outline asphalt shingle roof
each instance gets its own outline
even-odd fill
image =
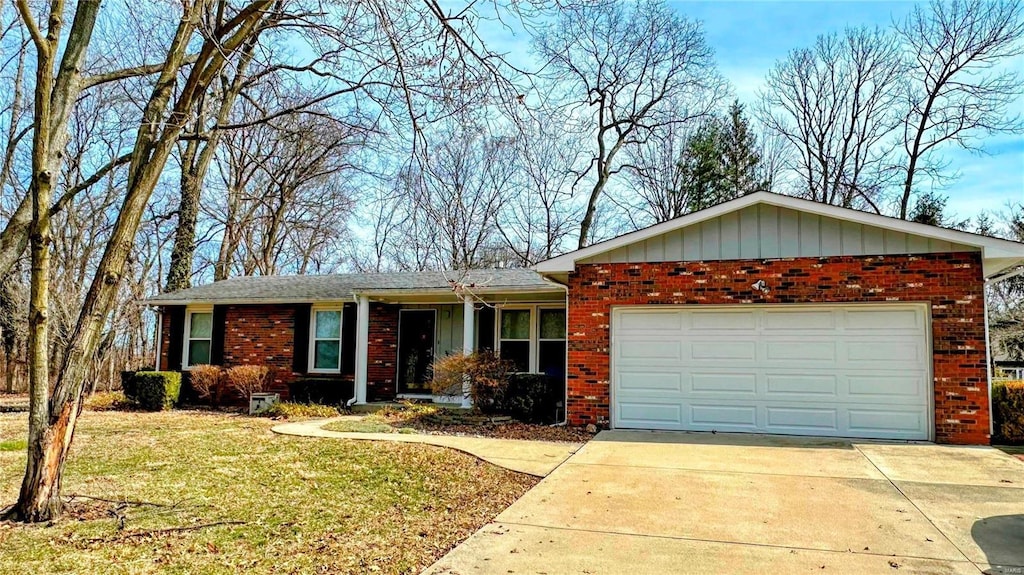
[[[451,289],[448,279],[461,280],[482,290],[491,291],[553,288],[553,284],[544,280],[540,275],[530,269],[489,269],[464,272],[398,272],[394,273],[240,277],[159,295],[149,299],[149,303],[158,305],[165,302],[205,302],[214,303],[224,301],[338,301],[351,299],[355,293],[389,291],[434,291]]]

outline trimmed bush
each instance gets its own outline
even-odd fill
[[[221,368],[217,366],[207,365],[198,365],[190,368],[188,380],[191,387],[199,399],[209,401],[211,405],[216,406],[219,402],[220,397],[223,385],[224,374]]]
[[[129,390],[125,390],[126,397],[136,403],[140,408],[150,411],[158,411],[171,408],[178,399],[181,387],[181,374],[176,372],[138,371],[131,380]]]
[[[112,391],[114,392],[96,392],[84,399],[84,408],[91,411],[118,411],[131,409],[133,405],[127,398],[123,392]]]
[[[270,369],[262,365],[241,365],[230,368],[225,371],[226,386],[238,392],[244,399],[248,401],[252,394],[263,391],[267,385],[270,375]]]
[[[328,406],[338,406],[354,397],[354,382],[340,381],[336,379],[324,379],[308,378],[293,381],[289,385],[289,400],[294,403],[323,405]]]
[[[509,376],[507,385],[503,395],[500,407],[502,412],[520,421],[528,423],[549,424],[556,421],[564,399],[564,389],[559,379],[544,374],[516,373]]]
[[[132,393],[131,388],[135,374],[138,373],[134,370],[125,370],[120,372],[121,390],[125,392],[126,396]]]
[[[992,393],[995,438],[999,441],[1011,443],[1024,443],[1024,381],[994,382]]]

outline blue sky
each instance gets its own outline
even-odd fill
[[[903,20],[915,6],[913,2],[699,2],[676,1],[670,5],[681,13],[703,21],[708,42],[715,50],[720,69],[733,85],[737,96],[742,101],[752,101],[771,65],[793,48],[809,46],[818,35],[841,30],[847,26],[876,25],[886,28],[895,20]],[[1024,137],[1017,135],[998,135],[986,139],[983,145],[988,153],[980,155],[954,148],[947,148],[942,152],[950,163],[949,169],[959,173],[960,177],[940,191],[949,197],[948,208],[962,218],[973,216],[982,210],[997,211],[1009,201],[1024,201]],[[1024,73],[1024,58],[1009,64]],[[1024,98],[1018,100],[1016,112],[1024,115]]]
[[[714,48],[720,69],[733,86],[736,96],[743,102],[753,101],[771,66],[790,50],[811,45],[818,35],[864,25],[886,27],[905,18],[915,6],[914,1],[884,2],[860,1],[856,2],[694,1],[670,1],[670,6],[682,14],[702,21],[709,44]],[[951,147],[941,150],[951,172],[960,176],[939,192],[949,197],[948,210],[960,218],[972,217],[981,211],[999,211],[1010,201],[1024,201],[1024,137],[1017,135],[995,135],[982,141],[986,154],[977,154]],[[529,53],[528,41],[524,34],[490,26],[484,37],[496,49],[507,52],[515,59]],[[1024,57],[1008,64],[1024,74]],[[1024,115],[1024,97],[1017,102],[1016,113]]]

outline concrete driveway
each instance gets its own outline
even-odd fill
[[[614,431],[601,433],[504,512],[425,572],[432,574],[507,573],[524,574],[791,573],[1009,573],[1024,575],[1024,463],[991,448],[945,446],[746,435]]]

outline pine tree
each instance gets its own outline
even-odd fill
[[[721,187],[721,201],[723,201],[766,189],[766,182],[760,177],[759,170],[760,157],[757,151],[756,136],[750,129],[748,120],[744,117],[743,106],[737,101],[733,101],[725,117],[721,122],[720,155]]]

